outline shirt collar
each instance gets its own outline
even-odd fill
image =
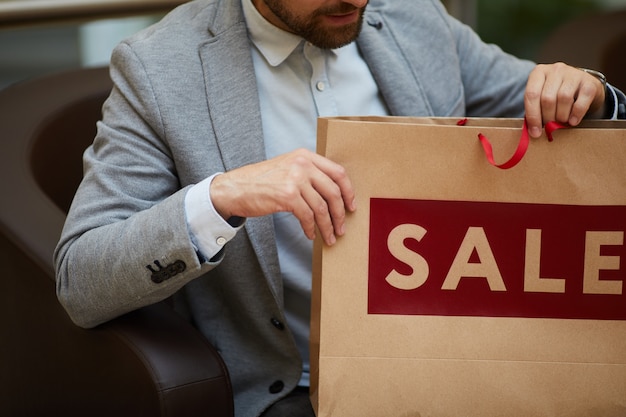
[[[275,67],[283,63],[300,44],[304,41],[301,37],[286,31],[275,26],[269,22],[261,15],[253,4],[251,0],[242,0],[244,15],[250,36],[250,39],[269,64]]]
[[[244,14],[251,40],[270,65],[277,66],[281,64],[296,48],[303,40],[301,37],[285,31],[275,26],[269,22],[261,15],[253,4],[251,0],[242,0]]]

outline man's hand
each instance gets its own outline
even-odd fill
[[[540,137],[542,130],[542,126],[549,121],[556,121],[574,126],[578,125],[587,113],[594,113],[602,110],[605,99],[605,91],[601,81],[595,77],[577,68],[561,63],[546,65],[538,65],[530,74],[525,93],[525,105],[526,117],[531,137]]]
[[[328,245],[336,243],[336,236],[344,235],[346,211],[355,211],[355,194],[351,183],[343,167],[317,154],[301,149],[269,160],[239,168],[217,176],[212,182],[210,191],[213,204],[220,215],[226,219],[233,216],[248,217],[256,217],[281,212],[291,212],[297,217],[306,236],[312,240],[315,236],[316,225]]]

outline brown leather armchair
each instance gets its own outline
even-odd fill
[[[81,154],[93,138],[101,106],[111,87],[107,68],[77,70],[40,78],[12,86],[0,92],[0,261],[2,265],[0,277],[0,416],[32,416],[53,415],[74,416],[233,416],[233,399],[227,371],[218,353],[196,330],[164,303],[147,307],[90,330],[80,329],[72,323],[56,299],[52,261],[52,255],[74,192],[82,175]]]

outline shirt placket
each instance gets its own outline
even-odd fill
[[[310,90],[316,106],[318,116],[323,117],[338,116],[338,106],[334,95],[333,90],[328,78],[326,61],[328,52],[320,49],[306,42],[304,49],[304,55],[311,66],[312,72],[310,83]]]

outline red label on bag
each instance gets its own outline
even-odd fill
[[[624,286],[626,255],[624,236],[626,229],[626,206],[588,206],[384,199],[372,199],[370,222],[368,309],[369,314],[549,318],[626,320],[626,299]]]

